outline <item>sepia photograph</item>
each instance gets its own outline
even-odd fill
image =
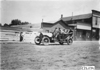
[[[0,0],[0,70],[100,70],[100,0]]]

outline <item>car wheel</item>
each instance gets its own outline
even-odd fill
[[[42,41],[44,45],[48,45],[50,42],[50,41],[49,37],[45,36],[44,36],[42,40]]]
[[[72,38],[71,40],[70,38],[67,42],[68,45],[72,44],[73,42]]]
[[[40,45],[41,44],[41,40],[40,40],[39,36],[36,36],[34,41],[36,45]]]
[[[65,44],[63,42],[59,42],[60,46],[61,45]]]

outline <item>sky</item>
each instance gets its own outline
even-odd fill
[[[72,12],[73,12],[73,16],[76,15],[84,14],[89,13],[91,13],[93,9],[96,10],[100,11],[100,0],[2,0],[0,5],[1,5],[0,8],[0,14],[1,12],[0,17],[1,15],[0,23],[4,24],[5,23],[10,24],[11,22],[11,20],[16,19],[18,19],[22,21],[23,22],[27,21],[28,22],[34,24],[38,24],[42,22],[42,18],[44,22],[53,22],[59,20],[61,16],[62,13],[63,15],[63,17],[72,16]]]

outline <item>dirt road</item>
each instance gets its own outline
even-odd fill
[[[90,42],[86,41],[88,42],[75,42],[71,45],[67,45],[51,44],[47,46],[41,45],[40,46],[28,43],[24,44],[26,43],[15,43],[1,44],[1,64],[2,70],[81,70],[81,66],[95,66],[96,68],[96,70],[100,70],[100,57],[99,42]]]

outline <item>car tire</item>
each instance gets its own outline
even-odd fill
[[[50,42],[50,38],[48,36],[44,36],[42,40],[42,42],[44,45],[48,45]]]
[[[63,42],[59,42],[60,46],[61,45],[65,44]]]
[[[40,37],[38,36],[36,36],[34,41],[36,45],[40,45],[41,43]]]
[[[71,40],[70,38],[67,42],[68,45],[71,45],[73,42],[72,38]]]

